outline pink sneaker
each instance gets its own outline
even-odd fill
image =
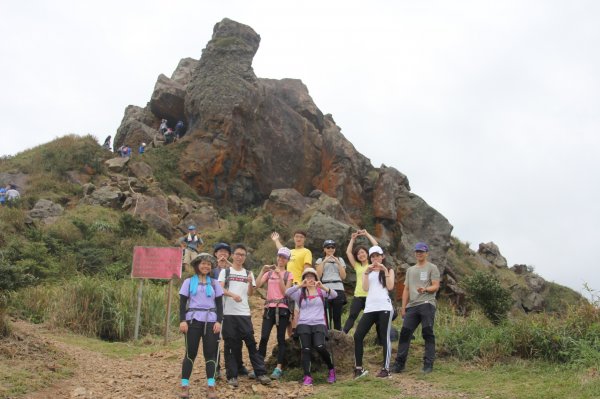
[[[311,376],[304,376],[303,381],[303,386],[312,386],[313,384],[313,380]]]
[[[335,368],[331,369],[330,369],[328,374],[327,381],[327,382],[331,384],[336,382],[336,372]]]

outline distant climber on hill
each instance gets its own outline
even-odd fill
[[[131,155],[131,149],[128,145],[124,144],[120,149],[120,156],[123,157],[130,157]]]
[[[101,146],[104,148],[110,151],[111,147],[110,143],[111,141],[111,135],[109,135],[105,140],[103,145]]]
[[[181,237],[178,241],[180,245],[184,250],[183,262],[184,270],[190,272],[191,270],[190,266],[193,259],[197,256],[200,251],[199,250],[203,245],[203,241],[197,233],[195,224],[188,227],[188,235]]]
[[[9,188],[6,192],[6,197],[8,206],[15,206],[18,202],[20,198],[20,194],[18,190],[16,189],[16,185],[10,183]]]
[[[146,143],[142,142],[139,148],[138,151],[140,155],[144,154],[145,152]]]
[[[185,133],[184,128],[184,122],[180,120],[181,121],[178,121],[175,127],[175,135],[177,139],[178,139],[182,138]]]
[[[168,126],[167,125],[167,121],[166,119],[162,119],[161,122],[159,129],[159,132],[164,135],[167,130]]]
[[[6,204],[6,199],[7,201],[6,194],[6,190],[4,187],[0,187],[0,206],[2,206]]]
[[[172,129],[170,128],[168,128],[164,134],[165,140],[165,144],[169,144],[173,142],[174,140],[174,134]]]

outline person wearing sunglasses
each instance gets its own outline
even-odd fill
[[[347,304],[344,288],[343,281],[346,277],[346,265],[343,259],[335,256],[336,244],[334,240],[325,240],[323,244],[324,251],[324,255],[316,261],[316,270],[319,278],[324,286],[337,292],[337,297],[332,299],[328,299],[326,305],[328,327],[331,328],[341,331],[342,327],[341,318],[344,304]]]

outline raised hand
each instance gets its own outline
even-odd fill
[[[271,239],[274,241],[280,240],[279,239],[280,237],[278,233],[277,232],[273,232],[271,235]]]

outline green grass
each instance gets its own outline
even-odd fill
[[[318,399],[362,399],[366,398],[373,399],[386,399],[394,397],[400,397],[401,392],[398,387],[393,384],[391,380],[383,380],[369,375],[358,380],[350,380],[337,382],[331,386],[326,383],[324,378],[315,378],[315,388],[318,392],[308,397]],[[403,398],[409,398],[411,397],[402,395]]]
[[[498,364],[488,368],[483,368],[475,364],[455,361],[437,362],[434,373],[422,378],[446,389],[463,392],[481,397],[487,397],[495,399],[512,398],[528,399],[549,398],[597,398],[600,391],[600,380],[597,369],[581,369],[575,370],[562,366],[540,361],[528,361],[519,360],[504,364]]]

